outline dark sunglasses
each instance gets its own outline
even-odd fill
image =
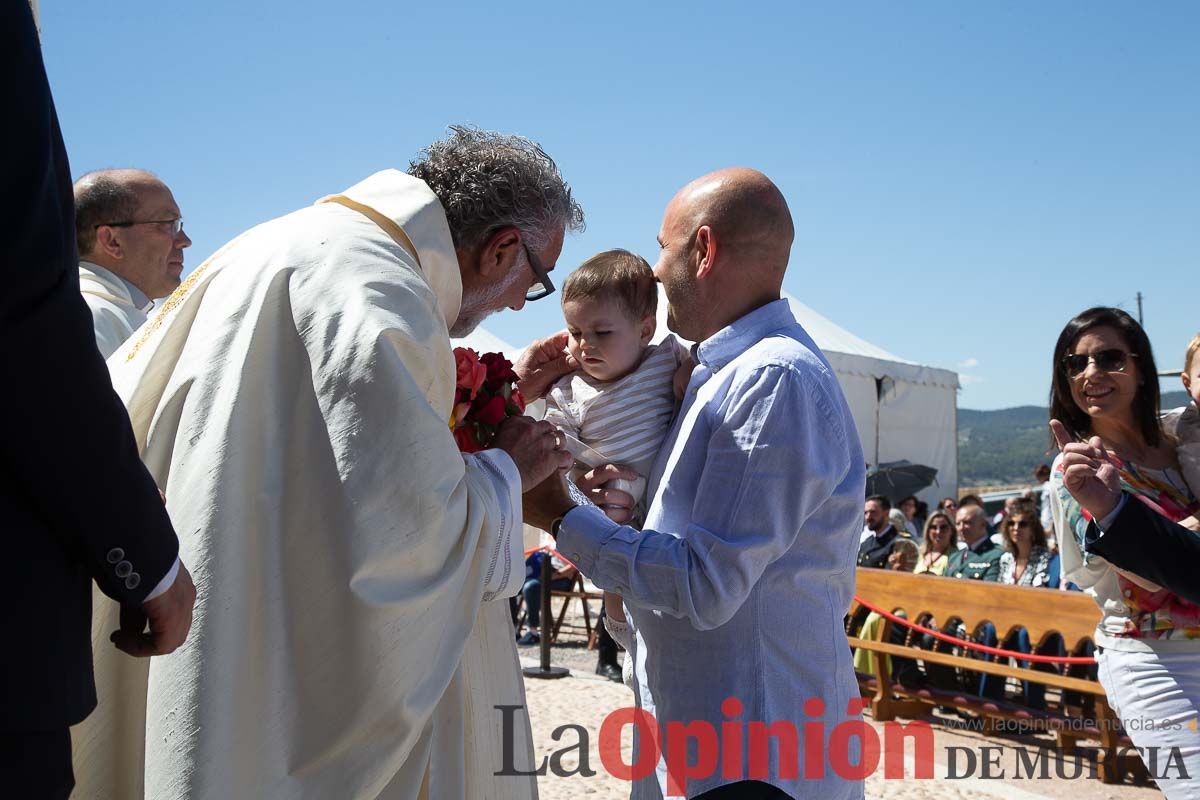
[[[1129,358],[1136,358],[1137,354],[1124,351],[1120,349],[1112,348],[1089,354],[1073,354],[1063,357],[1063,364],[1069,377],[1076,378],[1083,374],[1090,363],[1094,363],[1101,372],[1124,372]]]

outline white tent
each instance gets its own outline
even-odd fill
[[[906,459],[911,462],[931,466],[938,470],[937,484],[918,494],[933,507],[940,497],[957,494],[957,423],[956,408],[958,377],[955,372],[922,365],[901,359],[858,337],[819,314],[791,295],[783,292],[796,318],[822,350],[834,369],[847,400],[857,427],[866,461],[870,465]],[[665,297],[660,293],[657,339],[667,335]]]

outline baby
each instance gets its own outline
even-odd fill
[[[633,525],[645,518],[645,480],[669,430],[680,392],[677,384],[685,385],[691,364],[677,340],[670,336],[658,345],[650,344],[656,329],[657,285],[648,262],[633,253],[621,249],[604,251],[588,259],[568,277],[562,289],[561,303],[568,330],[568,352],[581,364],[581,370],[559,380],[548,393],[546,419],[566,433],[566,447],[577,460],[570,478],[607,463],[626,465],[644,477],[632,482],[611,482],[610,486],[628,491],[635,499]],[[628,650],[630,643],[620,596],[605,591],[606,625],[617,641]]]
[[[589,258],[565,280],[561,301],[568,332],[568,351],[580,364],[582,369],[559,380],[548,393],[545,419],[559,427],[567,436],[565,446],[577,460],[571,478],[606,463],[622,464],[644,476],[648,473],[671,425],[676,406],[675,377],[686,357],[677,340],[669,336],[660,345],[649,344],[656,330],[657,285],[647,261],[625,250],[609,250]],[[645,477],[621,487],[635,498],[635,524],[644,517]]]
[[[1184,368],[1181,377],[1185,389],[1193,400],[1186,407],[1169,412],[1163,416],[1166,429],[1174,435],[1177,443],[1177,453],[1183,478],[1195,496],[1200,497],[1200,333],[1190,341],[1185,355]],[[1200,522],[1194,516],[1182,523],[1194,529],[1200,529]]]

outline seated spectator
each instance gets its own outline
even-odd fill
[[[864,505],[864,522],[871,535],[865,537],[861,543],[857,562],[858,566],[874,568],[885,568],[897,540],[904,540],[911,543],[912,538],[906,530],[897,528],[890,520],[891,502],[883,495],[874,495],[867,498]]]
[[[1049,551],[1046,534],[1033,507],[1019,507],[1004,520],[1003,531],[1005,552],[1001,555],[999,583],[1037,587],[1059,588],[1059,557]]]
[[[526,580],[521,590],[527,614],[528,631],[517,639],[517,644],[523,647],[540,643],[539,635],[541,604],[541,566],[543,558],[550,557],[552,570],[550,586],[551,590],[565,591],[571,589],[577,569],[561,558],[557,553],[539,550],[532,553],[526,560]],[[518,620],[515,596],[509,601],[515,627]],[[553,546],[553,541],[548,534],[543,534],[542,545]]]
[[[924,535],[919,551],[917,565],[913,571],[918,574],[944,575],[950,556],[958,550],[958,539],[953,520],[947,512],[940,510],[930,515],[925,524]]]
[[[921,537],[921,529],[918,524],[917,518],[920,503],[915,496],[910,495],[901,500],[898,507],[902,513],[905,520],[905,528],[913,539],[919,541]]]
[[[1002,549],[989,538],[984,510],[981,504],[968,503],[965,497],[956,515],[956,525],[960,539],[967,546],[951,555],[944,574],[950,577],[992,581],[998,581]]]
[[[893,542],[892,547],[884,568],[901,572],[913,572],[919,557],[917,545],[910,539],[898,535]],[[859,637],[864,639],[879,640],[885,618],[872,610],[866,617],[859,628]],[[854,654],[854,663],[856,671],[867,673],[871,671],[871,657],[869,651],[857,649]],[[896,625],[892,631],[891,643],[904,644],[907,630],[902,626]],[[885,667],[890,673],[892,669],[890,656],[885,656]],[[893,509],[891,513],[899,513],[897,509]],[[906,663],[909,659],[897,659]],[[903,612],[898,613],[903,617]]]
[[[962,499],[956,517],[956,525],[960,537],[966,546],[953,552],[950,556],[943,574],[948,577],[996,582],[1000,573],[1000,559],[1003,551],[988,535],[985,513],[981,503],[976,502],[977,498],[969,495]],[[960,689],[958,676],[954,669],[943,665],[927,664],[927,672],[929,681],[940,688],[951,689]],[[949,645],[925,633],[922,638],[922,648],[944,651]],[[979,687],[978,673],[970,672],[963,675],[963,686]],[[967,638],[967,630],[960,624],[950,628],[947,633],[963,639]],[[926,626],[934,627],[931,620]]]
[[[1036,587],[1059,588],[1059,557],[1048,550],[1045,532],[1031,503],[1015,505],[1003,522],[1004,551],[1000,561],[1000,584]],[[1044,709],[1044,685],[1022,681],[1025,705],[1037,709]],[[1009,636],[1003,644],[1004,648],[1030,654],[1033,650],[1027,630],[1022,627]],[[1003,700],[1005,679],[995,676],[982,675],[980,695]],[[1038,654],[1055,655],[1066,655],[1061,637],[1056,634],[1047,638],[1037,650]],[[980,628],[979,641],[985,645],[996,646],[997,634],[994,626],[989,622]],[[1055,671],[1053,665],[1034,664],[1034,670]],[[1021,667],[1028,667],[1028,662],[1021,662]]]

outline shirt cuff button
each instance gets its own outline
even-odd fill
[[[115,566],[114,570],[117,577],[122,579],[130,576],[133,571],[132,564],[128,561],[121,561]]]

